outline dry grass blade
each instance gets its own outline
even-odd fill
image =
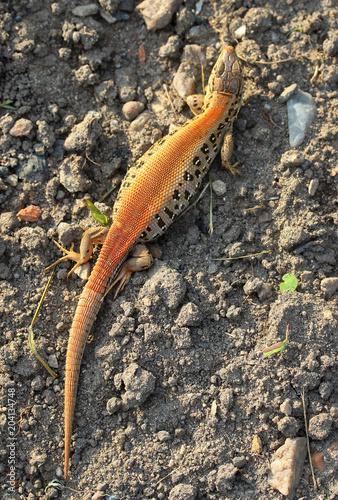
[[[305,404],[305,399],[304,390],[303,388],[302,397],[302,401],[304,417],[305,428],[307,444],[307,448],[310,466],[313,480],[314,488],[316,491],[317,489],[317,484],[312,463],[311,456],[309,440],[308,431],[307,420]]]
[[[33,327],[43,302],[52,279],[55,273],[56,268],[54,268],[52,273],[47,283],[40,300],[34,315],[33,319],[29,328],[29,333],[28,340],[29,346],[32,351],[38,359],[50,374],[51,375],[55,378],[59,377],[58,376],[41,357],[36,350],[34,340],[34,336]]]
[[[230,258],[215,258],[211,260],[214,260],[218,261],[229,260],[234,260],[248,258],[254,257],[273,252],[272,248],[271,250],[263,251],[258,253],[250,254],[247,255]]]

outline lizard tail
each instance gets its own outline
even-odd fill
[[[75,314],[70,332],[67,351],[65,381],[65,453],[64,474],[65,480],[67,477],[69,464],[70,446],[76,399],[77,390],[80,368],[83,354],[91,327],[95,319],[100,307],[103,294],[85,287],[81,295]]]
[[[83,355],[89,333],[99,311],[107,287],[114,276],[119,269],[133,243],[121,228],[112,226],[108,234],[105,242],[103,246],[98,260],[87,283],[82,292],[77,306],[70,331],[67,350],[65,380],[65,453],[64,474],[65,480],[68,474],[70,451],[70,446],[80,368]]]

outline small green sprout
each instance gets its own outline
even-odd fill
[[[288,341],[289,325],[288,323],[287,327],[285,340],[281,342],[279,342],[273,345],[268,347],[263,350],[263,356],[265,357],[269,356],[278,352],[282,352],[284,349]]]
[[[0,107],[7,109],[14,110],[18,109],[10,104],[14,103],[13,102],[11,99],[7,99],[7,100],[0,104]]]
[[[288,290],[291,291],[295,291],[298,285],[298,281],[296,277],[292,274],[286,274],[282,277],[283,283],[280,284],[280,291],[283,292]]]
[[[100,212],[100,211],[90,200],[86,199],[84,199],[83,202],[88,208],[91,212],[93,216],[93,218],[101,224],[101,225],[106,226],[108,225],[108,220],[106,216]]]
[[[302,32],[304,31],[304,28],[302,27],[298,27],[294,28],[290,30],[286,33],[286,37],[290,36],[292,33],[297,31]]]

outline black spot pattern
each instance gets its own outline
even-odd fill
[[[192,181],[194,178],[194,176],[190,173],[187,171],[184,172],[184,177],[183,177],[185,181]]]
[[[176,189],[173,194],[173,199],[175,200],[179,200],[180,198],[180,194],[178,190]]]
[[[165,206],[164,211],[169,218],[173,220],[173,219],[175,216],[175,215],[167,206],[166,208]]]
[[[156,213],[155,218],[160,229],[162,229],[166,227],[166,225],[162,218],[161,218],[159,214],[157,214]]]
[[[214,133],[212,133],[210,137],[209,138],[209,139],[213,145],[215,143],[217,139]]]
[[[207,144],[205,142],[201,148],[202,153],[206,155],[209,153],[209,148]]]
[[[202,174],[200,170],[198,169],[196,169],[194,174],[196,178],[199,178]]]
[[[196,166],[200,166],[201,165],[201,161],[199,157],[197,155],[193,160],[193,164]]]
[[[185,199],[189,201],[189,200],[192,196],[192,194],[187,190],[185,190],[184,195]]]

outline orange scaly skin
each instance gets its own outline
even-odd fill
[[[130,252],[138,242],[151,240],[161,235],[179,214],[185,209],[196,192],[213,159],[220,150],[224,137],[227,150],[223,148],[223,163],[230,168],[229,162],[232,149],[231,132],[233,122],[237,115],[241,104],[242,90],[242,80],[240,68],[233,47],[226,47],[221,54],[210,77],[202,112],[173,133],[160,140],[130,168],[123,182],[113,209],[113,223],[107,235],[99,257],[88,281],[80,297],[70,331],[66,362],[65,389],[65,456],[64,475],[66,479],[68,473],[71,437],[80,367],[83,354],[89,333],[100,307],[105,292],[113,280],[123,278],[123,263]],[[68,257],[82,263],[89,259],[90,252],[82,261],[75,252],[67,252]]]

